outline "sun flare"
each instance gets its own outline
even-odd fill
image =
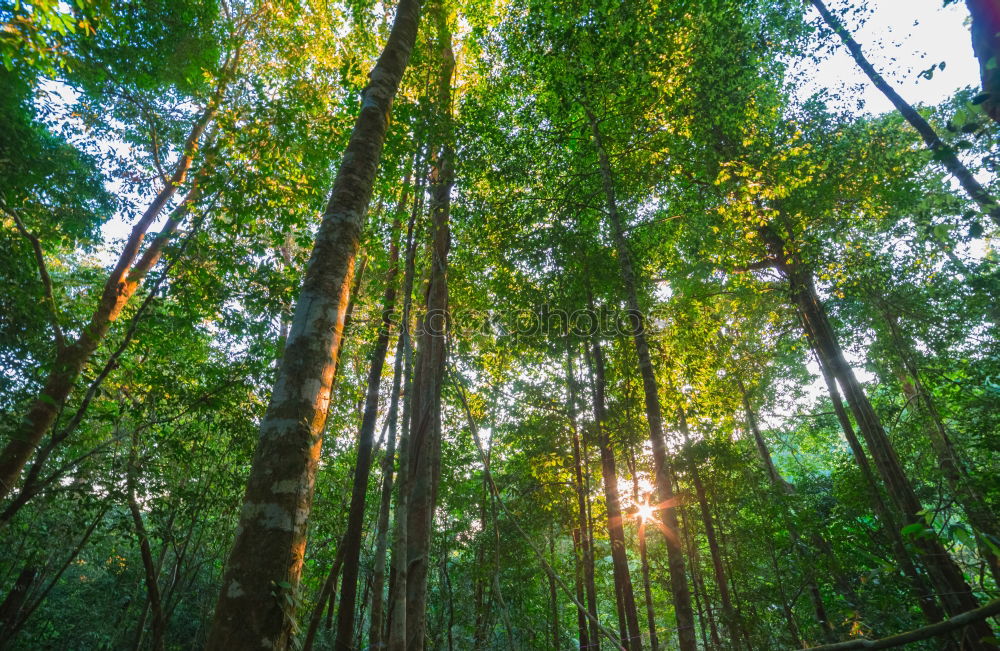
[[[638,516],[642,521],[646,521],[651,520],[654,516],[654,509],[651,505],[645,504],[640,504],[638,507]]]

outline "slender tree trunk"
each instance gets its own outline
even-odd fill
[[[636,281],[622,219],[618,209],[612,170],[596,117],[587,109],[593,140],[598,155],[608,217],[611,224],[630,315],[639,367],[643,382],[647,418],[654,461],[654,473],[665,531],[671,589],[678,626],[678,638],[680,651],[695,651],[697,642],[690,596],[685,571],[683,544],[680,538],[672,485],[673,471],[668,457],[664,436],[659,392],[645,331],[646,320],[639,308]]]
[[[608,418],[606,408],[606,384],[604,355],[596,335],[592,342],[593,352],[591,374],[593,381],[593,399],[595,424],[601,458],[601,466],[605,494],[609,536],[616,592],[620,600],[621,618],[625,623],[621,644],[630,651],[642,650],[642,639],[626,553],[623,520],[617,483],[618,479],[615,459],[607,429]]]
[[[406,651],[420,651],[424,648],[427,575],[440,466],[441,424],[441,395],[446,367],[448,318],[447,259],[450,243],[449,217],[451,191],[453,184],[453,153],[451,127],[451,83],[455,62],[451,46],[451,35],[444,9],[439,3],[434,5],[440,62],[436,108],[439,123],[432,160],[430,214],[432,224],[429,279],[425,301],[426,309],[419,334],[419,355],[413,387],[414,400],[410,430],[409,458],[410,488],[407,515]]]
[[[190,208],[200,198],[200,189],[197,183],[167,221],[163,229],[140,258],[140,251],[147,232],[187,178],[196,157],[202,137],[218,111],[238,58],[238,54],[225,66],[216,91],[192,127],[173,173],[133,227],[114,267],[107,278],[100,298],[89,320],[75,340],[68,344],[58,338],[54,359],[40,393],[0,454],[0,499],[6,498],[12,491],[22,471],[46,433],[53,425],[75,386],[79,376],[142,281],[159,260],[165,246]]]
[[[21,611],[30,590],[37,576],[38,572],[36,567],[30,565],[23,568],[13,586],[0,606],[0,630],[6,631],[12,629],[18,621]]]
[[[573,449],[575,493],[576,491],[582,558],[583,578],[586,594],[586,602],[590,617],[587,621],[589,628],[587,636],[581,636],[581,645],[586,639],[588,644],[599,644],[600,634],[597,625],[597,603],[592,539],[588,522],[589,518],[587,510],[589,487],[585,480],[582,463],[580,435],[576,417],[577,404],[576,382],[574,370],[572,349],[567,338],[567,361],[566,365],[568,396],[569,402],[568,407]]]
[[[397,353],[403,359],[403,373],[402,382],[403,404],[394,514],[392,553],[390,570],[389,593],[385,630],[386,646],[390,649],[401,651],[405,648],[407,563],[406,555],[407,543],[407,509],[409,489],[409,456],[410,424],[412,409],[412,381],[413,352],[411,334],[411,322],[412,300],[415,270],[416,232],[423,209],[424,191],[424,174],[418,174],[415,196],[415,204],[407,230],[407,251],[403,283],[403,304]]]
[[[987,115],[996,122],[1000,123],[1000,16],[1000,2],[996,0],[965,0],[971,15],[972,50],[979,61],[983,93],[987,96],[981,104]]]
[[[646,609],[647,622],[650,638],[650,646],[653,651],[658,651],[658,638],[656,628],[655,611],[652,596],[649,565],[648,561],[644,519],[640,520],[637,533],[639,546],[645,609]],[[636,506],[645,502],[640,495],[637,473],[637,467],[634,450],[630,450],[630,457],[629,470],[632,476],[633,486],[633,500]]]
[[[392,30],[362,96],[361,110],[354,127],[309,260],[271,400],[260,427],[260,438],[252,465],[235,542],[227,561],[213,624],[206,646],[208,650],[285,648],[289,641],[303,559],[315,475],[329,402],[334,367],[340,351],[351,276],[360,241],[363,216],[367,210],[387,128],[390,109],[416,38],[421,0],[400,0]]]
[[[332,614],[334,602],[336,598],[336,586],[345,557],[344,535],[338,543],[338,548],[332,565],[322,586],[312,613],[311,614],[308,629],[302,647],[302,651],[311,651],[322,620],[325,607],[329,604],[329,608]]]
[[[354,471],[353,487],[344,546],[345,554],[335,645],[336,651],[351,651],[354,646],[354,635],[358,571],[367,491],[371,467],[375,428],[377,423],[381,379],[389,344],[396,300],[399,250],[398,240],[401,229],[400,214],[407,204],[407,190],[410,180],[408,171],[393,222],[385,290],[383,299],[382,320],[375,345],[372,351],[363,418],[359,434],[358,453]],[[395,434],[394,429],[390,435],[394,447]],[[391,478],[391,459],[388,466]],[[381,593],[381,581],[378,588]]]
[[[826,366],[842,387],[849,406],[893,502],[903,515],[903,525],[923,523],[922,507],[907,477],[900,461],[860,383],[844,357],[835,333],[816,292],[811,273],[803,267],[794,251],[789,250],[773,226],[761,228],[760,234],[768,246],[772,262],[789,281],[792,300],[804,322],[807,336],[813,340],[822,365]],[[978,607],[979,603],[969,587],[961,570],[936,536],[919,536],[912,541],[948,614],[953,616]],[[980,640],[992,638],[992,630],[987,622],[976,622],[964,631],[964,644],[971,650],[989,649],[989,644]]]
[[[682,529],[688,556],[690,560],[690,570],[693,588],[692,592],[702,640],[703,647],[708,650],[718,649],[722,646],[714,619],[711,614],[711,609],[704,582],[701,575],[698,552],[694,545],[692,532],[686,517],[685,509],[680,509],[680,516],[682,520]],[[705,608],[702,607],[702,598],[705,602]]]
[[[816,577],[814,566],[815,560],[809,556],[797,526],[793,520],[794,510],[788,500],[794,492],[793,486],[784,480],[774,465],[769,449],[757,424],[756,416],[751,408],[745,391],[740,382],[748,425],[754,437],[759,454],[772,482],[776,498],[780,503],[792,546],[806,579],[806,590],[813,607],[817,622],[825,638],[829,641],[835,640],[834,627],[828,615]]]
[[[583,579],[584,575],[581,540],[582,536],[579,527],[572,530],[574,546],[575,576],[575,594],[577,601],[582,604],[587,602],[584,594]],[[589,637],[588,623],[586,615],[582,610],[577,609],[577,618],[579,649],[582,651],[590,646]]]
[[[389,518],[393,485],[393,476],[395,464],[399,396],[401,384],[404,339],[400,335],[396,349],[391,399],[388,416],[388,441],[382,467],[382,482],[372,583],[372,600],[369,633],[369,642],[372,649],[382,649],[385,645],[385,616],[383,610],[388,538]]]
[[[136,479],[135,474],[138,470],[138,459],[137,455],[138,433],[134,432],[127,476],[127,501],[138,541],[143,567],[149,609],[152,614],[152,629],[153,637],[152,646],[155,651],[163,651],[165,647],[166,626],[158,581],[159,573],[159,568],[152,555],[150,543],[136,495]]]
[[[919,134],[936,159],[954,176],[965,191],[998,226],[1000,226],[1000,208],[995,199],[976,179],[972,173],[960,160],[953,149],[944,143],[930,124],[908,103],[888,83],[866,58],[860,46],[841,23],[837,17],[833,15],[822,0],[810,0],[825,22],[842,40],[857,64],[873,83],[889,100]],[[982,0],[969,0],[971,4],[986,3]],[[996,4],[994,0],[989,0],[991,4]],[[992,75],[997,75],[995,67]]]
[[[552,638],[553,650],[558,651],[559,647],[560,635],[559,614],[557,588],[553,574],[547,574],[551,619],[550,624],[551,626],[550,631]],[[550,525],[549,546],[550,566],[555,567],[555,548],[554,537]]]
[[[883,308],[883,313],[905,372],[900,374],[901,385],[908,404],[918,405],[918,411],[922,411],[926,434],[934,451],[941,472],[948,484],[950,491],[961,507],[979,542],[980,555],[986,562],[996,582],[1000,586],[1000,560],[987,544],[982,542],[982,536],[986,535],[1000,541],[1000,529],[983,496],[969,478],[966,467],[954,445],[930,392],[924,384],[914,357],[912,345],[905,339],[895,315]]]
[[[729,637],[729,648],[735,650],[739,649],[739,638],[736,628],[736,614],[729,591],[720,548],[716,535],[714,523],[696,461],[691,458],[690,463],[691,478],[695,488],[706,536],[709,546],[715,580],[720,596],[723,612],[724,623]],[[680,428],[686,444],[690,446],[690,439],[687,418],[684,410],[679,408],[678,415]]]
[[[925,578],[917,570],[904,542],[896,516],[884,500],[877,480],[869,462],[868,456],[857,437],[844,405],[835,380],[826,365],[818,364],[827,387],[836,416],[861,472],[875,515],[882,524],[881,528],[890,542],[890,547],[896,561],[910,585],[911,590],[922,612],[930,624],[942,620],[945,615],[935,600],[931,589],[927,586]],[[813,352],[819,362],[819,358],[813,344]]]
[[[0,648],[6,648],[6,644],[16,636],[39,606],[43,603],[51,591],[58,583],[65,571],[77,558],[102,520],[110,505],[110,501],[105,501],[97,516],[86,529],[80,540],[48,583],[38,596],[33,598],[29,606],[21,608],[19,616],[7,626],[6,621],[0,631]]]

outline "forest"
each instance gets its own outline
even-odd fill
[[[743,651],[885,649],[996,651],[1000,641],[1000,0],[51,0],[0,1],[0,650]],[[892,51],[865,27],[891,5],[910,24],[951,15],[961,34],[946,46],[974,72],[965,77],[905,39]],[[911,98],[914,81],[947,88],[939,102]],[[827,65],[838,56],[857,83],[845,83]]]

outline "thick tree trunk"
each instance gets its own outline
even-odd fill
[[[616,591],[620,605],[620,619],[624,621],[622,644],[628,651],[642,650],[642,638],[626,553],[623,520],[617,483],[618,479],[615,459],[607,429],[605,362],[601,346],[595,335],[592,344],[593,349],[591,374],[593,382],[593,407],[597,438],[601,457],[601,467],[606,503],[607,523]]]
[[[729,591],[720,548],[715,531],[715,526],[697,465],[693,459],[690,462],[691,477],[695,488],[706,536],[709,546],[714,575],[722,606],[724,622],[729,638],[729,648],[735,650],[739,649],[739,638],[736,628],[736,614]],[[690,445],[690,439],[687,418],[684,409],[679,409],[678,414],[680,428],[686,444]]]
[[[983,108],[990,118],[1000,124],[1000,0],[965,0],[971,16],[971,30],[973,51],[979,62],[983,93],[987,96],[982,103]]]
[[[197,154],[202,137],[218,111],[238,57],[223,69],[218,88],[192,127],[173,173],[133,227],[113,268],[106,280],[100,299],[89,320],[75,340],[67,345],[58,343],[53,362],[40,393],[0,454],[0,499],[6,498],[12,491],[23,469],[46,433],[53,425],[75,386],[77,379],[144,278],[160,259],[163,249],[192,204],[201,196],[197,183],[167,221],[163,229],[140,258],[140,251],[147,232],[186,180]]]
[[[680,538],[672,484],[673,473],[668,456],[664,436],[659,392],[645,331],[646,320],[639,308],[636,281],[622,219],[618,209],[611,164],[604,146],[596,117],[587,110],[593,141],[598,154],[608,216],[611,224],[630,315],[639,367],[643,382],[647,418],[654,461],[654,472],[665,535],[670,573],[670,584],[678,627],[678,640],[681,651],[695,651],[697,645],[694,619],[685,571],[683,544]]]
[[[819,355],[821,364],[827,367],[842,387],[850,409],[886,486],[890,497],[903,517],[904,526],[923,522],[922,507],[907,477],[900,461],[860,383],[844,357],[835,333],[816,292],[811,273],[803,267],[796,252],[789,250],[773,226],[761,228],[760,233],[767,245],[773,263],[789,281],[792,301],[804,322],[807,336],[811,338]],[[978,607],[978,602],[959,567],[936,536],[918,536],[912,541],[948,614],[953,616]],[[963,644],[973,651],[989,649],[989,644],[980,640],[992,638],[992,630],[986,622],[977,622],[964,631]]]
[[[354,127],[309,260],[271,400],[260,427],[260,438],[251,470],[235,542],[228,558],[207,649],[283,649],[288,645],[304,554],[307,526],[324,425],[328,409],[334,367],[340,351],[348,293],[355,257],[359,247],[363,218],[368,206],[387,128],[390,109],[416,38],[421,0],[400,0],[392,31],[362,95],[361,110]]]
[[[363,523],[372,458],[375,428],[377,422],[381,379],[389,344],[396,300],[399,251],[398,239],[401,228],[400,214],[406,206],[410,172],[406,176],[393,222],[388,265],[382,311],[382,320],[375,345],[371,353],[364,412],[359,434],[358,451],[354,472],[352,494],[344,543],[345,555],[335,645],[336,651],[351,651],[354,647],[354,631],[359,561],[363,532]],[[394,447],[395,433],[394,429],[389,435]],[[391,458],[388,465],[391,478]]]
[[[568,410],[572,440],[574,467],[574,480],[577,503],[582,559],[583,579],[586,595],[587,608],[590,615],[587,619],[589,630],[586,636],[581,636],[581,646],[586,638],[588,643],[599,644],[600,634],[598,628],[597,603],[592,540],[590,533],[588,510],[589,486],[585,479],[582,464],[580,435],[576,417],[577,411],[577,387],[574,370],[572,348],[567,339],[567,361],[566,365],[568,398]]]
[[[944,143],[930,124],[908,103],[888,83],[866,58],[860,46],[821,0],[810,0],[825,22],[842,40],[857,64],[873,83],[889,100],[918,133],[938,161],[954,176],[965,191],[996,224],[1000,227],[1000,205],[976,179],[972,173],[960,160],[953,149]],[[996,0],[969,0],[971,4],[976,3],[996,5]],[[998,75],[995,68],[993,74]]]
[[[419,355],[413,387],[413,406],[410,430],[409,459],[410,486],[407,519],[406,650],[420,651],[424,648],[427,575],[440,468],[441,424],[441,395],[446,367],[448,319],[447,259],[450,242],[449,216],[451,191],[453,184],[453,152],[451,130],[451,82],[455,61],[451,46],[451,35],[444,9],[439,3],[435,8],[440,64],[436,108],[439,125],[432,159],[430,204],[431,238],[429,279],[425,301],[426,309],[419,334]]]

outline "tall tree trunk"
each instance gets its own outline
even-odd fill
[[[309,624],[302,647],[302,651],[311,651],[322,620],[324,610],[328,603],[331,613],[336,597],[336,587],[345,556],[344,535],[339,539],[337,551],[330,569],[322,586],[312,613],[310,617]]]
[[[404,339],[400,336],[396,347],[391,398],[388,416],[388,440],[382,466],[382,478],[381,495],[377,525],[375,555],[373,567],[371,612],[369,631],[369,641],[371,649],[382,649],[384,645],[384,633],[385,617],[383,612],[389,523],[396,453],[396,432],[398,424],[399,393],[401,387]]]
[[[690,473],[696,492],[706,536],[709,546],[715,580],[720,596],[723,612],[724,624],[729,637],[729,648],[735,650],[739,649],[739,638],[736,628],[736,614],[729,591],[720,548],[715,531],[715,527],[704,488],[696,462],[692,457],[690,461]],[[690,446],[690,438],[686,412],[681,407],[678,411],[679,424],[686,445]]]
[[[655,611],[652,596],[649,565],[648,560],[645,530],[645,520],[640,518],[637,534],[639,544],[642,579],[647,622],[650,638],[650,646],[653,651],[658,651],[659,646],[656,626]],[[629,469],[632,476],[633,490],[633,500],[636,505],[645,503],[640,494],[637,473],[637,467],[634,450],[630,450]]]
[[[867,454],[858,439],[844,405],[838,388],[829,368],[822,364],[818,364],[833,405],[835,414],[862,475],[872,506],[872,510],[882,525],[882,529],[889,541],[893,556],[906,578],[922,612],[930,624],[944,619],[944,615],[925,579],[917,570],[901,534],[897,516],[884,500]],[[818,363],[819,358],[812,341],[810,341]]]
[[[352,133],[308,263],[271,400],[260,427],[260,438],[252,465],[237,534],[224,571],[222,586],[206,648],[211,650],[285,648],[289,641],[303,559],[315,475],[329,402],[334,367],[340,351],[351,276],[385,136],[392,103],[416,39],[421,0],[400,0],[391,33],[362,95],[361,110]]]
[[[837,17],[833,15],[822,0],[810,0],[825,22],[842,40],[857,64],[871,81],[889,100],[918,133],[938,161],[954,176],[965,191],[996,224],[1000,227],[1000,208],[995,199],[976,179],[972,173],[960,160],[953,149],[945,144],[931,125],[908,103],[888,83],[866,58],[860,46],[853,38]],[[991,4],[996,4],[995,0],[991,0]],[[994,75],[998,74],[994,69]]]
[[[807,336],[812,339],[820,358],[820,363],[828,368],[843,390],[849,407],[870,451],[890,497],[903,517],[903,525],[923,523],[922,507],[907,477],[900,461],[860,383],[844,356],[834,331],[816,291],[811,273],[801,263],[796,252],[787,248],[786,244],[772,225],[761,229],[760,233],[768,247],[772,262],[789,281],[792,302],[803,320]],[[936,536],[917,536],[913,543],[948,614],[953,616],[980,606],[961,570]],[[963,631],[963,644],[975,651],[989,649],[988,643],[981,640],[992,638],[992,630],[986,622],[973,623]]]
[[[699,555],[693,541],[693,535],[686,516],[686,509],[681,508],[679,513],[682,520],[682,530],[689,559],[693,590],[693,597],[702,639],[703,647],[708,650],[717,650],[721,648],[721,642],[715,622],[712,616],[710,603],[701,574],[699,560]],[[705,608],[701,607],[703,598],[705,602]]]
[[[936,457],[941,472],[948,484],[950,491],[964,512],[967,520],[974,529],[981,556],[986,562],[996,582],[1000,586],[1000,559],[982,539],[983,534],[1000,541],[1000,532],[996,518],[986,503],[983,496],[968,476],[965,465],[953,443],[931,393],[924,384],[915,359],[912,345],[903,335],[897,317],[883,306],[883,315],[888,325],[893,342],[902,363],[904,371],[900,376],[901,385],[908,404],[916,404],[923,417],[926,433]]]
[[[585,480],[582,465],[580,434],[577,422],[577,387],[574,370],[572,348],[567,337],[567,360],[566,364],[568,399],[568,411],[572,440],[574,467],[574,481],[577,503],[582,559],[583,579],[586,595],[587,608],[591,618],[587,618],[590,632],[585,636],[581,636],[581,646],[586,636],[588,643],[599,644],[600,636],[598,626],[596,586],[594,575],[594,561],[592,539],[590,532],[588,510],[587,506],[588,502],[589,485]]]
[[[351,651],[354,647],[354,631],[359,563],[366,499],[371,466],[375,427],[377,422],[381,379],[389,344],[396,300],[399,251],[398,241],[401,229],[401,214],[408,202],[409,170],[404,180],[402,192],[393,219],[389,257],[382,311],[382,319],[376,342],[371,354],[364,411],[359,434],[358,451],[354,472],[352,494],[344,543],[345,555],[335,645],[336,651]],[[395,433],[394,429],[389,435],[394,447]],[[390,477],[392,462],[390,458],[388,465]]]
[[[6,631],[13,629],[20,617],[21,611],[31,588],[37,576],[38,572],[36,567],[29,565],[23,568],[13,586],[0,605],[0,630]]]
[[[453,185],[453,152],[451,122],[451,83],[455,62],[451,46],[451,33],[443,6],[436,3],[434,7],[440,63],[436,103],[438,125],[432,159],[430,204],[431,238],[429,279],[425,299],[426,309],[419,334],[419,355],[413,387],[413,403],[409,449],[409,498],[407,513],[406,651],[422,651],[424,645],[427,578],[440,466],[441,426],[441,395],[446,367],[448,318],[447,259],[450,243],[449,215],[451,190]]]
[[[979,62],[983,93],[987,96],[981,104],[987,115],[996,122],[1000,123],[1000,0],[965,0],[971,16],[971,30],[973,51]]]
[[[389,649],[401,650],[405,648],[407,562],[406,558],[407,540],[407,510],[409,487],[409,437],[412,406],[412,376],[413,356],[411,318],[415,268],[416,234],[423,209],[424,195],[424,173],[417,174],[417,187],[415,193],[415,203],[407,229],[407,250],[402,292],[403,299],[397,355],[401,356],[403,364],[402,388],[403,405],[399,446],[393,529],[393,537],[386,619],[384,633],[386,645]]]
[[[133,432],[131,451],[126,476],[128,505],[138,541],[143,568],[149,609],[152,615],[152,629],[153,637],[152,646],[155,651],[163,651],[165,647],[166,625],[158,581],[160,569],[153,557],[151,547],[141,511],[136,495],[136,472],[138,472],[138,430]]]
[[[593,350],[591,374],[593,382],[593,406],[597,440],[601,458],[601,465],[606,503],[608,533],[610,543],[616,593],[620,599],[621,614],[625,624],[621,644],[630,651],[642,650],[642,639],[626,553],[623,520],[617,483],[618,479],[615,459],[607,429],[605,361],[600,343],[595,334],[592,343]]]
[[[583,579],[584,575],[583,560],[583,555],[581,543],[582,533],[580,528],[574,528],[572,531],[574,547],[575,583],[575,595],[578,602],[582,604],[586,603]],[[587,617],[584,611],[577,609],[577,618],[579,649],[582,651],[590,646],[589,637],[589,631]]]
[[[678,638],[680,651],[695,651],[697,646],[694,620],[685,570],[683,544],[680,538],[672,484],[673,471],[668,457],[664,436],[659,392],[645,331],[646,320],[639,308],[636,281],[623,223],[618,208],[612,169],[596,117],[587,109],[594,144],[598,155],[608,217],[611,224],[630,316],[639,368],[643,382],[647,418],[654,461],[654,473],[665,531],[671,589],[678,626]]]
[[[550,632],[554,651],[558,651],[560,638],[560,627],[558,603],[557,588],[554,575],[547,573],[551,619],[550,624],[551,625]],[[550,566],[555,567],[555,540],[550,525],[549,546]]]
[[[794,521],[794,510],[789,503],[789,497],[794,491],[793,486],[786,481],[776,469],[768,447],[758,426],[756,417],[741,382],[740,384],[749,427],[755,440],[757,449],[774,488],[774,494],[782,510],[792,547],[806,580],[806,590],[813,607],[817,622],[826,640],[832,642],[835,638],[833,625],[828,615],[816,577],[814,566],[815,561],[810,556],[802,540],[798,527]]]
[[[197,154],[202,137],[217,113],[239,58],[237,54],[225,65],[215,92],[191,128],[173,173],[133,227],[113,268],[106,280],[98,304],[78,336],[69,344],[57,339],[54,359],[40,393],[0,454],[0,499],[6,498],[12,491],[23,469],[46,433],[53,425],[75,386],[77,379],[144,278],[159,260],[166,244],[193,203],[198,200],[201,192],[197,183],[167,221],[163,229],[140,258],[140,251],[147,232],[186,180]]]

